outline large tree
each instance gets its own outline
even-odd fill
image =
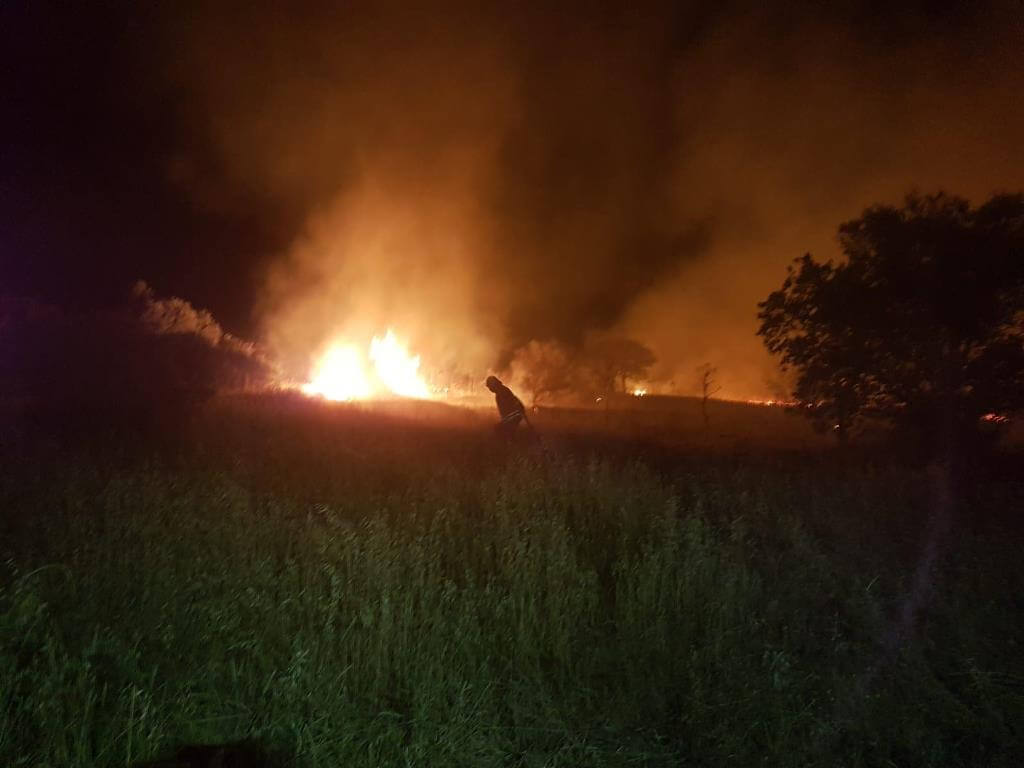
[[[534,340],[517,350],[510,365],[517,385],[530,394],[534,406],[538,405],[543,400],[549,400],[570,392],[578,385],[578,377],[570,351],[562,345],[554,341],[541,342]]]
[[[797,373],[794,395],[820,424],[837,428],[841,441],[859,418],[869,413],[914,426],[934,445],[949,448],[987,413],[1007,413],[1024,408],[1024,195],[997,195],[976,209],[963,199],[942,194],[908,196],[902,209],[878,204],[838,229],[844,261],[820,263],[808,254],[794,261],[781,288],[759,304],[760,334],[769,351],[780,357],[783,368]]]
[[[622,337],[603,337],[587,343],[582,352],[582,364],[590,373],[598,389],[606,394],[626,391],[627,380],[643,380],[657,361],[653,352],[643,344],[633,339]]]

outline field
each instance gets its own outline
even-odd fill
[[[948,535],[928,535],[942,484],[933,470],[893,459],[876,442],[844,453],[781,410],[713,403],[711,430],[704,430],[696,405],[679,415],[652,403],[630,413],[541,411],[535,420],[544,439],[502,444],[490,431],[491,414],[428,405],[332,406],[279,396],[221,399],[141,429],[103,419],[58,425],[8,419],[0,447],[0,765],[65,767],[155,765],[436,766],[859,766],[1020,765],[1024,751],[1024,490],[1018,453],[999,454],[955,486],[956,510]]]

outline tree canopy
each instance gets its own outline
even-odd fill
[[[841,438],[863,415],[872,414],[923,428],[936,438],[951,439],[951,429],[972,428],[987,413],[1004,414],[1024,408],[1024,195],[997,195],[975,209],[963,198],[942,194],[908,196],[902,208],[877,204],[838,228],[844,261],[820,263],[808,253],[789,266],[782,286],[759,304],[759,332],[767,348],[797,374],[794,395],[820,424],[837,428]]]
[[[534,340],[517,350],[510,365],[516,376],[516,385],[530,393],[533,405],[538,405],[543,401],[571,391],[576,387],[578,378],[570,352],[562,345],[554,341],[544,342]]]
[[[619,337],[605,337],[588,343],[583,350],[583,363],[590,372],[598,388],[605,393],[625,392],[627,380],[644,379],[657,361],[653,352],[643,344],[631,338]]]
[[[627,382],[644,380],[657,359],[651,350],[636,340],[624,337],[599,337],[588,341],[582,348],[572,348],[555,341],[532,341],[517,350],[510,364],[516,386],[531,394],[534,404],[570,397],[590,402],[595,394],[605,396],[627,392]]]

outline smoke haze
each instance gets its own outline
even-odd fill
[[[264,8],[200,5],[188,14],[177,4],[160,13],[145,61],[177,100],[178,140],[166,162],[168,178],[210,216],[259,201],[292,225],[280,254],[252,266],[255,313],[261,335],[295,377],[307,374],[312,358],[339,334],[360,341],[391,326],[431,365],[480,375],[502,367],[531,339],[575,345],[601,334],[634,337],[656,352],[656,378],[680,393],[695,391],[699,363],[717,365],[723,397],[771,395],[779,374],[755,335],[756,303],[781,284],[786,264],[806,251],[835,257],[835,228],[874,202],[898,202],[909,189],[945,189],[978,202],[995,191],[1024,188],[1024,106],[1024,10],[1018,2],[975,5],[920,3],[893,10],[886,4],[790,5],[749,11],[738,4],[665,4],[596,9],[590,4],[534,11],[472,4],[418,8],[405,3]]]

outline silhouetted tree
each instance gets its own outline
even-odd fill
[[[625,391],[627,379],[644,379],[657,359],[651,350],[639,342],[628,338],[615,337],[601,339],[586,346],[583,353],[585,365],[589,370],[598,386],[605,392]]]
[[[928,196],[908,195],[902,208],[880,205],[865,210],[861,217],[839,226],[839,242],[846,261],[819,263],[808,254],[796,260],[782,286],[759,305],[760,334],[770,352],[779,355],[784,369],[793,368],[797,375],[794,394],[819,425],[834,427],[842,441],[863,414],[875,414],[912,428],[931,445],[948,450],[976,430],[984,413],[1016,411],[1024,405],[1024,196],[1000,194],[974,210],[966,200],[940,193]]]
[[[274,373],[269,362],[252,346],[218,329],[214,337],[209,323],[195,327],[180,323],[159,326],[134,306],[109,310],[70,314],[30,300],[4,298],[0,300],[0,399],[31,407],[32,411],[62,423],[140,423],[173,422],[217,392],[233,392],[265,388],[272,382]]]
[[[705,429],[709,429],[710,423],[707,407],[709,399],[721,389],[716,380],[717,372],[717,368],[708,363],[705,363],[697,368],[700,378],[702,397],[702,412]]]
[[[567,392],[574,387],[577,377],[574,371],[572,356],[563,345],[556,342],[542,342],[534,340],[517,350],[511,364],[517,386],[531,394],[533,406],[545,399]]]

